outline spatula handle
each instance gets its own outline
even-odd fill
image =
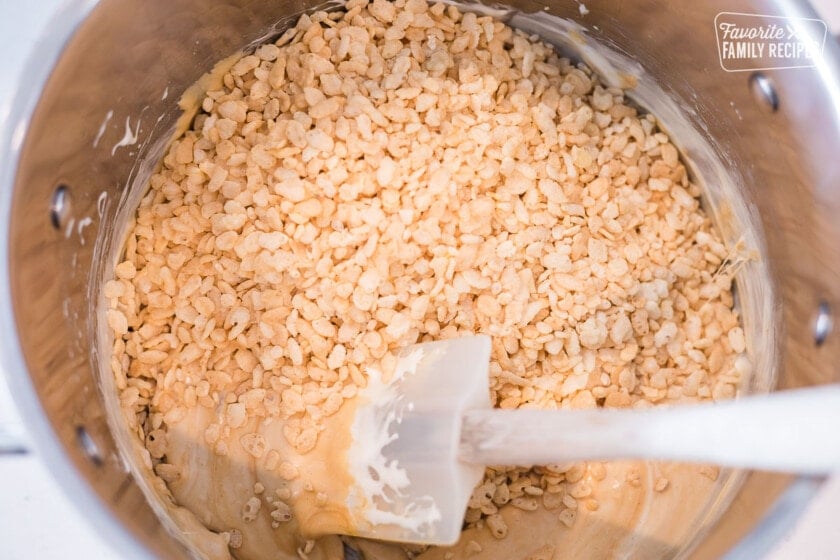
[[[840,385],[828,385],[743,398],[720,403],[644,409],[552,410],[470,410],[463,415],[460,457],[465,462],[486,465],[527,466],[553,464],[584,460],[653,459],[715,464],[764,470],[810,473],[826,473],[840,469]]]

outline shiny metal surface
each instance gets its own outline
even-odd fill
[[[0,318],[4,359],[12,387],[34,439],[64,487],[129,557],[187,558],[191,554],[163,528],[120,458],[107,422],[97,375],[93,310],[104,260],[94,250],[96,239],[111,232],[118,205],[144,157],[165,140],[180,113],[176,102],[183,92],[216,62],[262,37],[279,32],[314,2],[282,0],[175,0],[164,4],[129,0],[71,3],[56,19],[29,66],[28,82],[15,100],[12,123],[0,146]],[[631,4],[618,0],[587,1],[584,17],[577,2],[562,0],[544,3],[527,0],[509,3],[527,13],[542,10],[574,20],[640,62],[710,135],[718,152],[745,186],[745,196],[760,214],[782,320],[779,387],[795,387],[838,380],[840,337],[828,332],[817,345],[814,323],[823,305],[840,308],[840,172],[835,153],[840,143],[840,49],[830,42],[816,68],[763,71],[777,98],[777,110],[768,113],[754,97],[748,73],[727,73],[720,70],[713,26],[714,16],[723,10],[815,18],[807,4],[791,1],[687,1],[644,0]],[[722,519],[708,521],[711,529],[690,557],[719,559],[768,515],[768,526],[731,552],[740,558],[754,555],[788,523],[772,505],[787,491],[787,511],[805,503],[820,482],[752,472]],[[65,184],[72,203],[54,228],[55,189]],[[91,443],[99,460],[90,460]]]

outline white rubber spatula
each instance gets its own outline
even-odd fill
[[[357,530],[355,534],[386,540],[443,545],[454,544],[459,537],[468,500],[486,465],[526,466],[556,464],[582,460],[649,459],[712,463],[726,466],[807,473],[827,473],[840,467],[840,385],[782,392],[721,403],[633,410],[500,410],[491,408],[488,386],[490,339],[484,335],[410,346],[401,355],[396,374],[388,384],[372,383],[362,394],[354,425],[350,457],[358,488],[353,491]]]

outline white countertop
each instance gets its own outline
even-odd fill
[[[120,554],[106,543],[78,512],[35,455],[0,456],[0,560],[69,560],[103,558],[119,558]],[[840,474],[827,483],[791,532],[766,560],[836,560],[840,555]],[[0,125],[7,114],[9,96],[25,56],[47,20],[62,0],[0,0],[0,71],[4,77],[0,81]],[[0,425],[19,426],[19,422],[4,382],[0,375]],[[840,29],[840,3],[835,0],[812,0],[836,34]]]

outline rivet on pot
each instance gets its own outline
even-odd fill
[[[69,188],[65,184],[60,184],[54,191],[50,206],[50,221],[54,228],[59,230],[62,229],[70,213],[71,204]]]
[[[772,80],[761,72],[756,72],[751,75],[749,79],[749,85],[754,98],[762,109],[771,113],[777,111],[779,107],[779,97]]]
[[[819,304],[817,313],[814,322],[813,332],[815,345],[819,346],[823,344],[828,336],[831,332],[833,327],[833,319],[830,307],[827,302],[821,301]]]
[[[76,426],[76,434],[77,442],[85,456],[96,466],[101,466],[103,462],[101,453],[98,447],[89,434],[84,426]]]

